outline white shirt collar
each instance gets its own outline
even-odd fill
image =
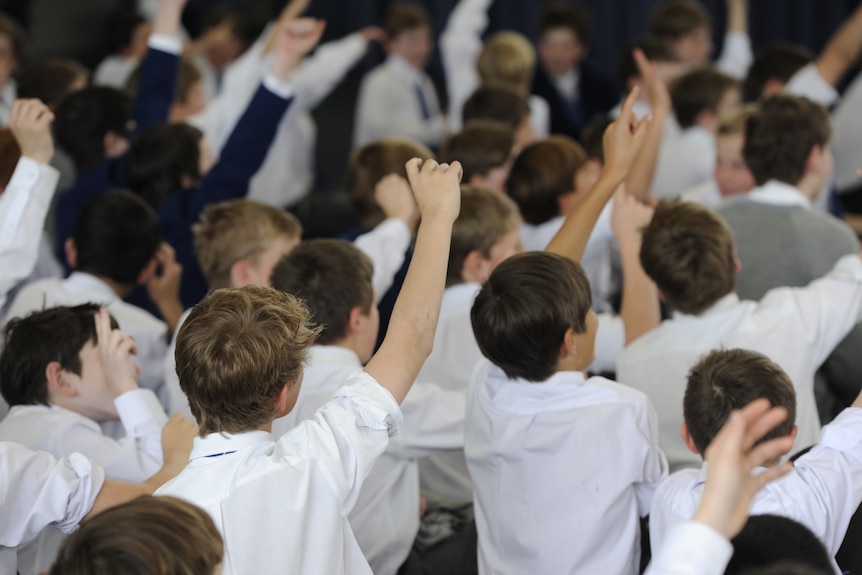
[[[80,292],[85,292],[91,296],[92,301],[100,303],[104,305],[108,305],[120,299],[116,292],[106,283],[94,275],[84,272],[75,271],[65,280],[66,286]]]
[[[329,345],[315,345],[309,348],[308,355],[308,362],[309,366],[321,365],[341,364],[362,369],[362,364],[360,359],[356,352],[345,347]]]
[[[774,180],[770,180],[765,184],[752,190],[747,197],[752,201],[765,204],[780,206],[798,206],[806,208],[810,208],[812,204],[810,200],[797,188],[788,184]]]
[[[740,302],[738,295],[734,292],[724,296],[717,301],[709,308],[697,316],[674,311],[672,315],[674,320],[683,319],[700,318],[704,318],[714,314],[719,313],[735,306]]]
[[[534,413],[538,411],[565,409],[578,398],[573,398],[569,392],[585,384],[586,378],[582,372],[570,371],[562,371],[554,374],[546,380],[539,382],[532,382],[520,379],[509,379],[499,367],[491,365],[485,378],[486,392],[495,405],[513,413],[526,414]]]
[[[553,78],[553,83],[561,94],[570,101],[578,101],[578,93],[579,75],[576,68],[572,68],[572,69],[561,75]]]
[[[215,458],[235,452],[245,447],[267,442],[273,442],[275,438],[269,433],[264,431],[257,430],[236,434],[216,432],[203,437],[195,437],[193,447],[190,456],[190,461],[205,458]]]
[[[395,54],[390,54],[388,58],[387,63],[399,74],[403,76],[413,83],[422,86],[423,84],[423,80],[422,71],[418,70],[410,64],[403,58]]]

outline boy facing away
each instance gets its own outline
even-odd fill
[[[444,285],[452,223],[458,215],[460,166],[414,160],[408,164],[408,173],[422,216],[413,258],[383,344],[362,371],[356,371],[312,419],[303,422],[275,442],[270,432],[273,420],[288,414],[297,403],[307,351],[321,330],[312,325],[308,309],[292,296],[267,288],[252,287],[217,290],[195,307],[177,336],[178,376],[201,428],[188,467],[158,492],[195,502],[211,514],[225,540],[224,573],[371,573],[346,519],[371,468],[388,443],[388,436],[397,433],[401,422],[400,406],[431,349]]]

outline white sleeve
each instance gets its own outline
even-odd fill
[[[389,218],[377,226],[371,231],[356,238],[353,243],[372,260],[373,266],[372,284],[375,292],[375,296],[377,303],[392,285],[394,277],[403,264],[406,252],[410,245],[411,235],[407,225],[401,220],[397,218]]]
[[[734,551],[730,542],[710,527],[698,522],[688,522],[679,525],[672,529],[661,548],[655,551],[652,560],[644,575],[722,575]]]
[[[649,515],[656,491],[660,484],[668,475],[668,462],[659,444],[658,416],[650,399],[644,397],[644,408],[639,430],[646,445],[643,461],[643,475],[641,481],[635,484],[635,491],[638,501],[640,517],[645,517]]]
[[[837,90],[822,77],[817,69],[816,62],[812,62],[795,73],[785,86],[785,91],[790,94],[805,97],[821,104],[829,108],[838,101],[839,97]]]
[[[481,82],[476,67],[477,61],[483,46],[481,35],[488,25],[487,10],[494,0],[461,0],[452,11],[445,29],[440,38],[440,51],[445,73],[449,102],[449,130],[454,133],[460,130],[463,105]]]
[[[625,324],[620,316],[611,314],[599,313],[598,318],[598,325],[595,343],[595,359],[588,369],[591,373],[613,372],[616,368],[617,359],[625,347]]]
[[[292,76],[291,81],[297,91],[297,103],[307,109],[314,108],[329,94],[366,52],[368,44],[361,34],[357,32],[342,39],[324,44],[318,47],[312,56],[307,58],[296,73]]]
[[[464,425],[466,414],[467,388],[456,390],[446,390],[433,383],[425,382],[415,382],[401,404],[404,422],[401,433],[392,439],[393,444],[398,446],[400,456],[414,458],[433,455],[438,452],[464,449]]]
[[[104,481],[104,471],[78,453],[73,454],[67,459],[57,459],[45,452],[33,452],[17,444],[9,442],[0,442],[0,504],[0,547],[14,547],[32,540],[47,526],[53,525],[62,532],[70,533],[91,510]]]
[[[716,64],[719,71],[738,80],[743,80],[746,76],[749,68],[753,61],[753,55],[750,38],[747,34],[736,31],[728,31],[725,36],[722,52]]]
[[[29,276],[35,267],[45,219],[59,178],[59,172],[50,166],[39,163],[28,157],[21,157],[5,191],[0,197],[0,309],[5,303],[7,294],[19,282]]]
[[[540,96],[534,95],[529,96],[530,119],[530,123],[537,139],[544,139],[550,135],[550,109],[546,100]]]

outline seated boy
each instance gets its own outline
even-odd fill
[[[474,120],[460,132],[449,136],[441,148],[440,154],[441,160],[445,162],[460,161],[464,170],[464,181],[470,185],[489,188],[501,194],[505,192],[505,184],[516,150],[514,131],[503,123],[489,120]]]
[[[727,223],[733,234],[742,268],[737,275],[737,293],[744,299],[760,299],[770,288],[803,286],[827,273],[841,257],[859,252],[859,243],[853,231],[841,221],[814,208],[813,203],[831,178],[833,165],[830,147],[831,126],[828,114],[823,106],[798,97],[779,95],[764,100],[748,121],[743,155],[758,185],[749,194],[721,206],[717,212]],[[829,392],[819,397],[822,421],[828,421],[854,400],[860,389],[858,373],[862,373],[862,358],[858,352],[862,339],[862,326],[856,326],[822,366]]]
[[[661,202],[644,233],[640,256],[644,270],[655,283],[665,302],[673,312],[672,317],[625,349],[618,360],[617,375],[619,382],[645,392],[652,399],[659,415],[661,443],[673,470],[694,466],[697,462],[678,435],[682,420],[679,406],[684,393],[686,373],[699,357],[717,347],[739,347],[764,353],[789,373],[797,392],[799,432],[794,449],[798,450],[816,443],[820,427],[813,392],[815,371],[862,317],[862,261],[857,254],[842,257],[827,275],[803,288],[778,288],[767,293],[759,302],[741,301],[734,291],[739,267],[732,234],[723,220],[708,209],[692,202]]]
[[[274,420],[288,414],[297,402],[307,350],[321,330],[312,326],[309,310],[292,296],[269,288],[249,287],[215,291],[195,307],[177,336],[177,363],[180,383],[202,428],[188,467],[157,493],[177,496],[201,505],[212,517],[225,539],[224,574],[288,572],[308,574],[371,573],[345,517],[353,506],[371,467],[401,425],[401,404],[432,346],[443,289],[452,223],[458,215],[460,167],[416,160],[407,165],[408,173],[422,216],[414,256],[383,344],[362,372],[356,371],[312,419],[302,422],[275,442],[270,432]]]
[[[278,263],[272,273],[271,285],[304,301],[315,321],[325,327],[309,351],[309,360],[304,369],[302,387],[295,407],[289,414],[273,422],[272,434],[277,438],[288,432],[303,420],[311,419],[346,379],[368,361],[374,351],[379,323],[372,285],[372,261],[353,244],[340,240],[311,240],[300,245]],[[375,575],[395,575],[409,554],[419,527],[419,470],[417,458],[440,450],[462,448],[466,394],[464,390],[446,391],[420,378],[408,394],[402,406],[404,421],[401,433],[392,439],[370,473],[348,518],[358,543]],[[468,204],[462,194],[462,211]]]
[[[158,220],[152,210],[140,198],[129,192],[116,191],[97,196],[81,211],[73,235],[67,242],[67,254],[74,271],[67,279],[50,278],[27,284],[18,294],[9,308],[7,319],[22,318],[35,311],[61,305],[71,306],[94,302],[108,307],[125,333],[134,338],[137,352],[133,361],[141,368],[141,384],[158,395],[163,404],[167,406],[167,396],[163,384],[162,369],[169,333],[169,326],[146,311],[122,300],[138,285],[148,285],[164,307],[172,307],[177,300],[176,276],[172,254],[167,246],[162,246]],[[171,277],[155,275],[159,264],[170,270]]]
[[[511,127],[515,132],[516,144],[520,148],[528,145],[536,140],[536,134],[533,128],[528,101],[524,95],[516,89],[504,83],[495,82],[484,84],[476,89],[464,103],[462,110],[462,119],[464,127],[475,120],[488,120],[501,122]]]
[[[739,85],[733,78],[708,68],[702,68],[688,73],[677,79],[670,90],[674,114],[679,130],[671,130],[664,134],[652,185],[652,194],[659,198],[675,198],[690,188],[709,180],[714,171],[716,156],[716,135],[721,118],[739,105]]]
[[[434,85],[424,70],[431,56],[433,45],[431,21],[424,9],[418,4],[401,3],[392,5],[386,18],[384,28],[389,38],[387,47],[388,57],[385,62],[367,74],[360,87],[355,116],[354,145],[358,147],[385,138],[408,138],[436,148],[441,143],[445,134],[446,120],[441,111]]]
[[[713,51],[711,21],[709,14],[698,0],[666,0],[653,9],[650,19],[651,33],[661,40],[668,42],[679,58],[688,65],[695,67],[707,65]],[[737,79],[744,78],[753,58],[751,44],[748,34],[748,0],[727,0],[727,31],[724,39],[722,52],[715,65],[723,73]]]
[[[792,471],[783,479],[768,485],[754,497],[751,513],[780,515],[798,521],[813,531],[825,546],[830,557],[834,556],[842,542],[851,518],[862,500],[862,485],[858,480],[862,467],[862,409],[862,395],[834,421],[824,427],[820,441],[809,451],[795,460]],[[761,354],[741,349],[712,351],[690,369],[683,404],[684,420],[681,433],[688,448],[695,454],[703,454],[731,412],[758,398],[767,398],[772,405],[786,408],[788,419],[763,439],[795,434],[794,417],[796,398],[793,381],[781,367]],[[650,514],[650,535],[653,548],[660,546],[668,530],[674,525],[691,517],[699,502],[703,487],[705,469],[688,469],[672,474],[656,490]],[[769,468],[780,463],[777,457],[763,465]]]

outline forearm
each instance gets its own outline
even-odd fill
[[[179,298],[178,297],[168,300],[155,302],[160,314],[167,325],[172,336],[176,333],[180,318],[184,312],[184,308]]]
[[[179,38],[180,34],[180,25],[183,9],[185,4],[185,0],[161,0],[159,7],[153,22],[153,34],[169,36]]]
[[[291,79],[303,106],[307,109],[317,106],[343,79],[346,74],[362,57],[367,52],[368,42],[363,38],[362,33],[358,32],[341,39],[321,45],[315,52],[304,61]]]
[[[747,11],[748,7],[747,0],[728,0],[727,5],[728,12],[727,23],[727,30],[748,35],[748,16]]]
[[[661,318],[658,291],[655,285],[643,270],[639,260],[640,240],[628,239],[625,244],[620,246],[620,250],[623,278],[623,288],[620,315],[625,325],[625,344],[629,345],[638,338],[658,326]]]
[[[830,84],[835,86],[847,70],[859,57],[862,46],[862,6],[860,6],[831,39],[816,63],[817,69],[821,76]]]
[[[669,109],[665,107],[658,107],[652,111],[653,119],[647,130],[644,144],[633,164],[630,172],[626,180],[626,189],[628,193],[640,201],[646,202],[651,194],[652,183],[657,163],[663,137],[665,123],[669,115]]]
[[[138,484],[106,479],[96,498],[93,506],[87,515],[82,519],[85,521],[102,512],[108,509],[124,503],[143,495],[151,495],[155,488],[148,484]]]
[[[579,262],[582,258],[593,229],[603,209],[621,182],[622,177],[603,171],[595,185],[588,193],[586,197],[566,218],[560,230],[551,241],[545,251],[558,254]]]

